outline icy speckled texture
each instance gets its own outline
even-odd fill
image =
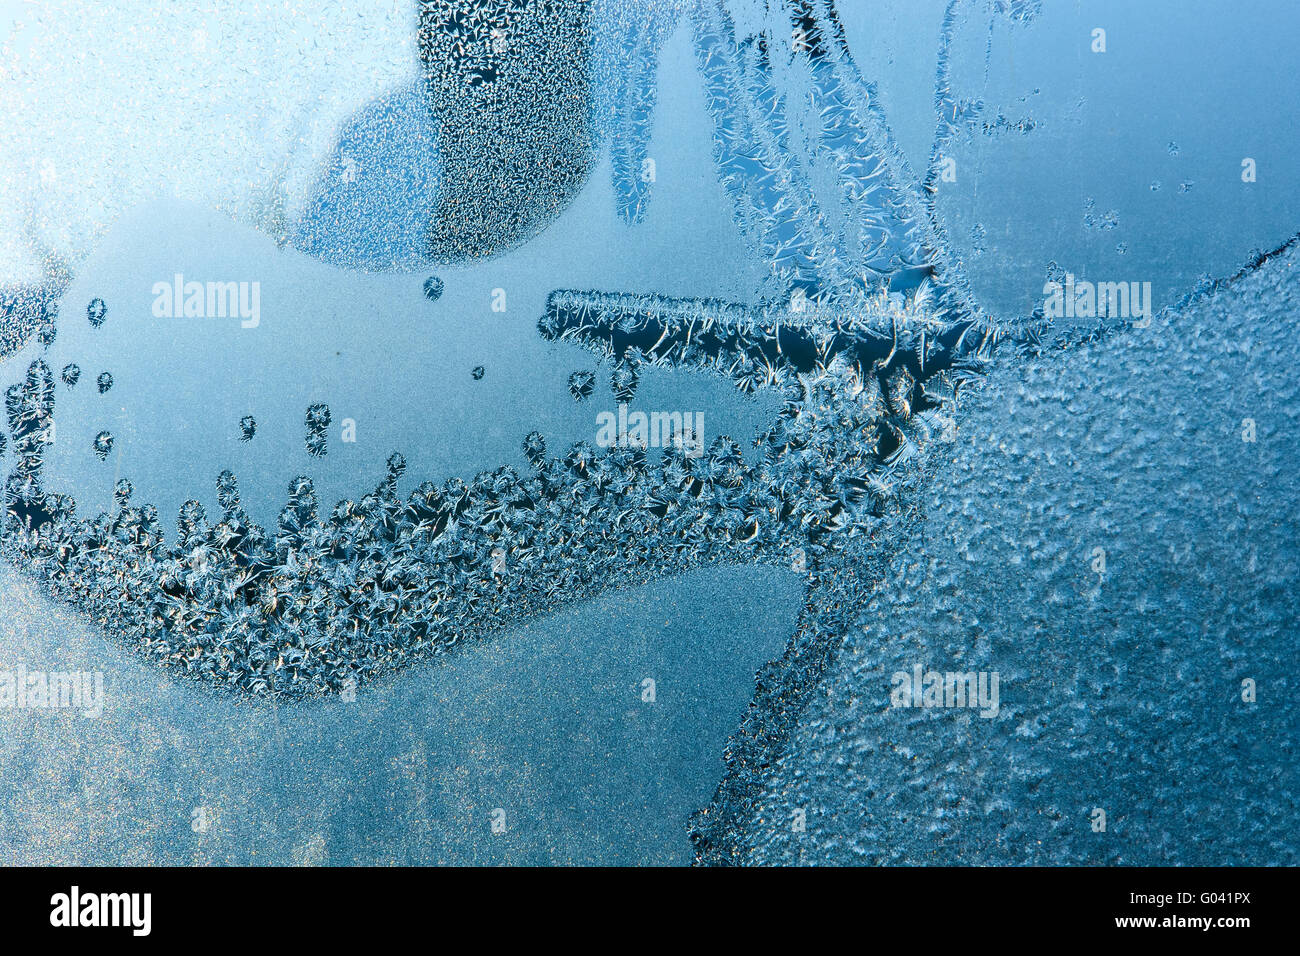
[[[95,720],[72,711],[0,708],[0,837],[0,864],[91,864],[671,864],[689,860],[686,817],[707,799],[721,770],[722,744],[753,691],[755,670],[782,647],[794,623],[802,585],[794,574],[772,569],[715,568],[647,586],[632,585],[448,656],[441,665],[362,688],[325,706],[253,704],[174,678],[117,647],[11,567],[0,563],[0,670],[102,670],[105,712]],[[492,832],[492,810],[504,810],[505,832]],[[655,680],[653,700],[646,700],[646,678]]]
[[[883,587],[860,610],[842,652],[742,826],[733,858],[758,863],[1297,864],[1297,675],[1300,602],[1296,595],[1299,412],[1295,315],[1300,304],[1300,257],[1293,251],[1184,312],[1064,353],[1000,364],[960,413],[958,438],[937,461],[923,502],[926,520],[897,530],[899,550]],[[995,670],[1001,674],[1001,715],[983,720],[970,710],[890,710],[891,675],[918,664],[941,671]],[[1244,678],[1258,682],[1258,702],[1242,702]],[[1107,832],[1092,831],[1093,808],[1107,811]],[[806,810],[807,832],[793,832],[794,810]],[[1091,570],[1098,546],[1107,552],[1103,576]],[[1242,441],[1245,418],[1256,421],[1257,441]]]

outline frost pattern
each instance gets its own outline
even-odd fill
[[[470,5],[454,0],[422,0],[420,5],[419,48],[429,106],[439,121],[438,147],[443,171],[439,201],[429,233],[429,256],[441,262],[490,255],[532,236],[571,198],[585,180],[595,155],[587,72],[583,67],[591,48],[590,9],[578,0],[554,0],[545,4],[490,0]]]
[[[1143,330],[1114,328],[1101,337],[993,367],[971,389],[962,409],[962,436],[926,465],[930,473],[910,519],[890,521],[881,536],[888,559],[872,592],[844,611],[841,651],[782,749],[749,789],[725,789],[708,813],[697,818],[702,853],[709,862],[996,865],[1295,865],[1295,810],[1300,794],[1293,758],[1300,734],[1292,707],[1300,626],[1294,522],[1300,488],[1293,450],[1300,434],[1294,314],[1300,299],[1295,240],[1231,278],[1202,290]],[[960,671],[1001,671],[1001,716],[992,722],[937,710],[890,710],[891,674],[918,663]],[[1277,708],[1242,703],[1242,679],[1269,687]],[[1105,807],[1111,827],[1103,836],[1091,831],[1088,813]],[[789,820],[797,807],[807,811],[807,832],[792,834]],[[1261,432],[1242,433],[1249,414]]]
[[[703,369],[748,392],[772,388],[785,402],[752,462],[724,435],[698,460],[670,448],[656,463],[634,448],[600,452],[583,442],[552,458],[540,432],[522,439],[531,474],[504,468],[399,494],[406,459],[395,452],[374,491],[322,511],[310,476],[295,478],[274,530],[257,527],[241,509],[237,477],[228,469],[216,479],[221,514],[212,522],[197,500],[181,507],[176,538],[167,541],[156,508],[134,504],[130,480],[115,483],[115,513],[78,518],[75,499],[42,486],[41,467],[56,404],[53,374],[39,359],[5,397],[16,463],[6,480],[2,549],[145,655],[182,674],[247,693],[293,697],[330,692],[442,653],[499,625],[604,591],[631,566],[648,580],[723,561],[771,564],[806,574],[808,597],[786,654],[759,674],[759,693],[727,752],[727,775],[693,832],[700,861],[725,862],[750,854],[780,856],[753,813],[760,801],[786,810],[770,771],[800,724],[811,695],[837,666],[836,649],[859,629],[870,601],[907,605],[908,593],[879,591],[889,565],[885,537],[919,524],[935,465],[924,450],[954,438],[958,390],[978,376],[1004,341],[1031,370],[1123,331],[1106,323],[1061,334],[1032,318],[996,329],[975,300],[933,207],[942,151],[960,134],[1031,134],[1037,123],[954,95],[948,52],[963,0],[952,0],[944,20],[935,95],[938,118],[931,163],[923,178],[910,172],[880,113],[875,89],[856,71],[832,0],[772,2],[741,17],[742,2],[607,4],[596,33],[586,3],[558,0],[543,23],[533,6],[488,1],[471,10],[445,0],[421,3],[420,49],[426,93],[440,118],[445,181],[427,243],[432,257],[451,260],[492,254],[537,233],[583,184],[601,136],[610,136],[618,211],[629,224],[641,221],[654,179],[648,150],[658,50],[679,18],[688,15],[714,133],[712,154],[748,243],[774,266],[760,306],[599,290],[557,290],[537,326],[546,339],[576,343],[614,364],[609,383],[616,400],[630,400],[647,366]],[[52,341],[56,311],[48,301],[62,274],[49,268],[45,293],[5,294],[41,323],[43,344]],[[597,82],[607,78],[610,51],[627,53],[631,66],[597,94],[580,68],[595,48]],[[324,456],[329,410],[318,403],[306,415],[307,449]],[[1038,3],[997,0],[980,8],[1018,23],[1038,15]],[[1119,216],[1088,205],[1087,228],[1113,229]],[[578,401],[591,394],[596,376],[581,370],[568,383]],[[941,842],[952,832],[941,806],[929,831]],[[96,298],[86,316],[98,328],[108,312]],[[1184,306],[1222,288],[1206,279]],[[114,437],[101,431],[95,449],[106,460]],[[424,293],[438,300],[443,281],[430,276]],[[819,709],[807,719],[813,733],[828,726]],[[482,116],[496,116],[500,129],[477,128]],[[246,416],[241,438],[251,440],[257,425]],[[1251,272],[1280,253],[1254,259]]]
[[[775,388],[785,397],[778,421],[759,439],[760,461],[747,464],[737,443],[719,436],[699,460],[671,448],[657,464],[630,448],[601,452],[582,441],[559,457],[547,457],[544,437],[530,434],[523,445],[536,470],[528,476],[504,468],[437,486],[425,481],[403,498],[397,490],[406,462],[394,454],[384,481],[358,500],[341,501],[322,514],[310,477],[296,478],[274,530],[261,529],[240,509],[236,475],[226,470],[216,484],[223,512],[210,520],[197,500],[182,506],[176,539],[166,541],[157,509],[132,504],[129,488],[120,489],[117,512],[79,519],[73,498],[41,487],[38,430],[55,416],[52,377],[42,361],[33,363],[26,382],[10,390],[11,426],[22,457],[8,484],[5,551],[144,653],[179,672],[248,692],[294,696],[331,690],[446,651],[463,639],[603,590],[631,564],[649,579],[725,560],[754,561],[805,570],[816,588],[841,588],[843,554],[863,544],[898,498],[896,468],[951,419],[954,392],[978,368],[987,340],[944,327],[929,309],[922,289],[906,304],[884,294],[860,298],[850,309],[796,316],[756,314],[733,304],[557,292],[540,324],[545,335],[576,340],[601,355],[617,357],[612,386],[629,397],[641,365],[684,365],[711,370],[743,389]],[[812,618],[804,642],[818,654],[829,648],[828,623]],[[306,412],[309,444],[330,418],[319,403]]]

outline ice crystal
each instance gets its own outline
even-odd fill
[[[592,371],[581,370],[573,372],[569,377],[568,384],[571,393],[577,401],[582,401],[591,395],[594,389],[595,375]]]
[[[305,442],[308,453],[313,457],[322,457],[327,454],[328,446],[327,429],[331,422],[331,414],[328,406],[322,403],[316,403],[308,407],[305,417],[306,433]]]

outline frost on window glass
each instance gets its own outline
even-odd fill
[[[853,3],[830,0],[427,0],[382,4],[25,8],[0,21],[0,383],[5,389],[0,635],[35,673],[106,659],[108,734],[126,735],[125,709],[152,715],[133,779],[156,791],[171,747],[206,769],[150,806],[102,804],[47,859],[242,860],[247,836],[279,802],[308,808],[271,856],[283,862],[459,859],[474,862],[1239,862],[1277,846],[1295,781],[1247,797],[1247,766],[1212,751],[1212,740],[1259,738],[1252,774],[1294,745],[1295,726],[1279,710],[1243,717],[1242,681],[1293,683],[1279,663],[1295,652],[1294,545],[1278,530],[1294,517],[1289,315],[1298,201],[1284,105],[1241,107],[1226,79],[1188,105],[1186,48],[1197,35],[1258,36],[1253,20],[1225,7],[1172,44],[1167,13],[1007,0]],[[344,781],[308,768],[325,751],[376,787],[356,798],[386,807],[390,823],[367,831],[344,805]],[[194,823],[144,844],[118,832],[130,815]],[[85,748],[76,728],[41,726],[30,753]],[[58,805],[0,795],[33,828],[58,822]],[[1186,754],[1215,764],[1214,785],[1177,783]],[[1154,784],[1167,802],[1203,815],[1125,810]],[[1127,824],[1102,844],[1087,814],[1096,807]],[[1173,737],[1183,758],[1113,744]],[[1220,61],[1225,76],[1259,58],[1244,41]],[[1300,21],[1283,15],[1260,45],[1284,46]],[[301,770],[283,792],[248,766]],[[593,747],[565,747],[576,711]]]

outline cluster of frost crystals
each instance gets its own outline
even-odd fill
[[[113,448],[115,440],[111,432],[102,429],[95,437],[92,444],[94,452],[100,461],[106,461]]]
[[[57,299],[66,286],[66,276],[60,276],[44,282],[12,286],[0,285],[0,360],[18,351],[34,333],[39,334],[43,345],[51,344],[56,333]]]
[[[907,291],[928,278],[937,279],[938,304],[978,319],[959,262],[955,260],[880,112],[874,87],[863,80],[851,58],[833,4],[826,2],[759,5],[706,0],[693,9],[694,39],[708,105],[715,124],[714,157],[735,207],[736,220],[751,243],[774,266],[769,298],[832,302],[884,286]]]
[[[587,370],[580,370],[572,373],[569,378],[568,385],[571,393],[576,401],[582,401],[591,396],[594,389],[595,379],[595,374]]]
[[[638,449],[599,450],[582,441],[553,458],[539,432],[523,439],[530,474],[506,468],[401,492],[405,458],[394,453],[382,482],[359,498],[322,506],[309,476],[296,477],[274,528],[259,528],[241,507],[236,474],[226,469],[215,480],[220,513],[211,515],[194,499],[181,506],[174,537],[154,507],[134,504],[129,479],[117,483],[114,512],[79,518],[74,500],[41,485],[41,436],[54,417],[55,385],[51,370],[39,359],[8,393],[9,425],[20,458],[8,481],[2,550],[142,653],[184,674],[253,694],[295,696],[332,691],[447,650],[460,642],[635,577],[647,580],[722,561],[761,561],[829,580],[840,548],[869,537],[897,500],[896,467],[949,421],[955,391],[979,366],[984,339],[930,311],[923,288],[908,300],[881,294],[799,314],[766,313],[723,302],[557,291],[540,323],[544,336],[574,341],[615,360],[610,384],[619,400],[631,399],[644,367],[673,366],[704,368],[744,389],[778,388],[785,404],[749,462],[736,442],[719,435],[698,458],[672,447],[654,460]],[[318,403],[307,410],[308,443],[323,437],[329,408]],[[830,632],[814,628],[810,647],[824,652]],[[591,372],[574,376],[575,395],[592,385]]]
[[[1130,328],[991,367],[963,404],[960,436],[927,466],[930,474],[883,529],[873,585],[843,607],[838,656],[814,678],[820,688],[793,722],[779,697],[760,692],[761,727],[787,732],[758,771],[738,766],[697,823],[697,849],[708,862],[995,865],[1296,865],[1299,725],[1295,719],[1300,622],[1295,515],[1300,493],[1300,382],[1294,373],[1300,354],[1292,318],[1300,304],[1295,241],[1142,328]],[[999,711],[986,719],[970,708],[896,708],[894,673],[924,670],[999,673]]]
[[[306,430],[305,443],[306,449],[309,455],[317,458],[325,456],[328,450],[328,440],[327,431],[332,419],[329,407],[322,403],[316,403],[308,407],[305,416],[305,424]]]
[[[41,514],[41,495],[39,489],[39,475],[44,462],[45,447],[50,442],[55,395],[55,386],[52,372],[45,362],[39,360],[30,364],[24,381],[10,386],[5,393],[6,419],[17,462],[6,479],[5,488],[6,512],[30,522],[31,516]]]
[[[590,66],[595,127],[610,150],[612,177],[620,216],[630,224],[642,221],[657,174],[649,149],[657,94],[657,73],[661,48],[692,4],[690,0],[595,0],[592,5],[593,51]]]
[[[859,293],[833,305],[808,305],[800,311],[757,309],[718,300],[683,299],[651,295],[562,290],[552,293],[537,328],[545,339],[577,343],[616,363],[612,384],[616,393],[634,384],[637,365],[694,367],[726,376],[742,392],[771,387],[790,391],[801,374],[826,369],[839,359],[875,381],[891,404],[906,404],[909,413],[931,407],[923,382],[940,373],[973,373],[980,358],[989,354],[999,341],[997,334],[971,321],[950,321],[931,307],[932,285],[924,283],[909,296]]]
[[[419,15],[419,48],[428,105],[439,121],[438,148],[443,172],[440,198],[429,233],[429,254],[438,261],[492,255],[535,234],[577,193],[595,159],[587,63],[591,52],[590,9],[581,0],[555,0],[544,4],[494,0],[468,4],[455,0],[421,0]]]

